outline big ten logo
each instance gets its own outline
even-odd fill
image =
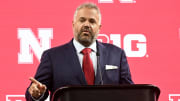
[[[147,56],[146,54],[147,50],[146,39],[145,35],[141,34],[126,34],[123,38],[123,40],[121,34],[110,34],[110,36],[108,36],[105,34],[99,34],[98,39],[99,41],[107,43],[111,43],[121,48],[122,48],[122,44],[123,45],[123,49],[125,50],[127,57],[142,57]],[[122,41],[123,43],[123,44],[121,43]]]
[[[180,101],[180,94],[169,94],[169,101]]]
[[[6,95],[6,101],[27,101],[25,99],[25,95]]]
[[[120,3],[136,3],[136,1],[134,0],[119,0]],[[98,0],[98,3],[113,3],[115,1],[113,0]]]

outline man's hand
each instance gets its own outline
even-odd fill
[[[47,88],[46,86],[38,81],[32,77],[31,77],[28,79],[32,81],[32,83],[30,87],[29,87],[28,91],[31,95],[33,97],[37,99],[44,93],[45,93],[45,92]]]

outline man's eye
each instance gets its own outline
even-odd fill
[[[97,22],[93,19],[90,19],[89,22],[91,23],[95,23]]]
[[[80,18],[80,22],[84,22],[86,20],[82,18],[81,20]]]

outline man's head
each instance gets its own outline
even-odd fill
[[[96,39],[98,35],[101,25],[101,14],[99,9],[95,4],[91,3],[85,3],[81,5],[76,9],[74,16],[73,22],[73,26],[74,36],[75,40],[76,40],[86,47],[87,47],[93,43]]]

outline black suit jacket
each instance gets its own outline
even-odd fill
[[[73,44],[73,43],[72,39],[70,42],[64,45],[58,47],[52,48],[44,52],[41,59],[41,62],[37,70],[35,77],[38,81],[46,85],[51,94],[52,95],[55,90],[61,87],[69,85],[87,85],[84,74],[81,68],[79,60],[77,55],[76,50]],[[99,64],[100,62],[100,67],[102,75],[103,84],[110,84],[114,85],[123,84],[133,84],[133,81],[132,81],[128,63],[125,54],[125,52],[121,49],[111,44],[97,42],[98,52],[99,50],[100,55]],[[101,78],[99,69],[97,69],[97,73],[95,79],[95,85],[99,85],[101,82]],[[106,70],[106,65],[110,65],[118,67],[119,68]],[[26,99],[28,100],[32,100],[32,99],[27,90],[26,93]],[[47,90],[44,96],[43,96],[41,100],[43,100],[48,97],[48,92]]]

